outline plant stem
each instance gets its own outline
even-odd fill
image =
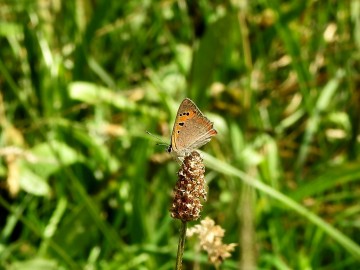
[[[187,223],[186,221],[182,221],[180,230],[180,234],[179,239],[178,248],[176,262],[176,270],[181,270],[182,268],[182,259],[184,251],[185,241],[187,225]]]

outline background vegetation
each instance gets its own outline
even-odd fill
[[[140,1],[63,1],[57,0],[17,1],[0,1],[0,207],[0,266],[5,269],[174,269],[179,222],[170,218],[171,191],[175,183],[178,164],[145,131],[161,135],[167,143],[177,108],[184,97],[191,97],[214,123],[219,134],[204,149],[209,191],[202,215],[211,217],[226,230],[225,242],[238,244],[233,256],[222,265],[222,269],[360,269],[360,165],[359,161],[360,137],[360,2],[356,0],[334,1],[266,1],[188,1],[184,0]],[[186,242],[184,269],[213,269],[204,254],[197,251],[195,239]]]

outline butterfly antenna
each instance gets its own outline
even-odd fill
[[[146,133],[154,138],[159,141],[161,141],[159,144],[159,142],[155,144],[158,146],[164,146],[165,150],[167,151],[169,147],[169,144],[165,143],[161,137],[153,134],[148,131],[146,131]]]
[[[148,131],[146,131],[146,133],[154,138],[158,141],[161,141],[161,143],[157,143],[157,145],[169,145],[165,143],[162,137],[158,136],[153,134]]]
[[[164,143],[156,143],[157,146],[164,146],[168,147],[168,144]]]

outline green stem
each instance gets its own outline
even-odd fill
[[[187,225],[187,223],[186,221],[182,221],[180,231],[179,241],[178,246],[177,256],[176,263],[176,270],[181,270],[182,268],[182,259],[184,251],[185,241]]]

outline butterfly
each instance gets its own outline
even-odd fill
[[[192,152],[193,149],[199,148],[207,143],[211,140],[212,136],[216,136],[217,132],[213,127],[213,123],[206,117],[203,114],[195,104],[195,103],[188,98],[185,98],[180,105],[177,113],[172,132],[171,137],[171,141],[167,151],[173,155],[178,159],[183,157]]]

